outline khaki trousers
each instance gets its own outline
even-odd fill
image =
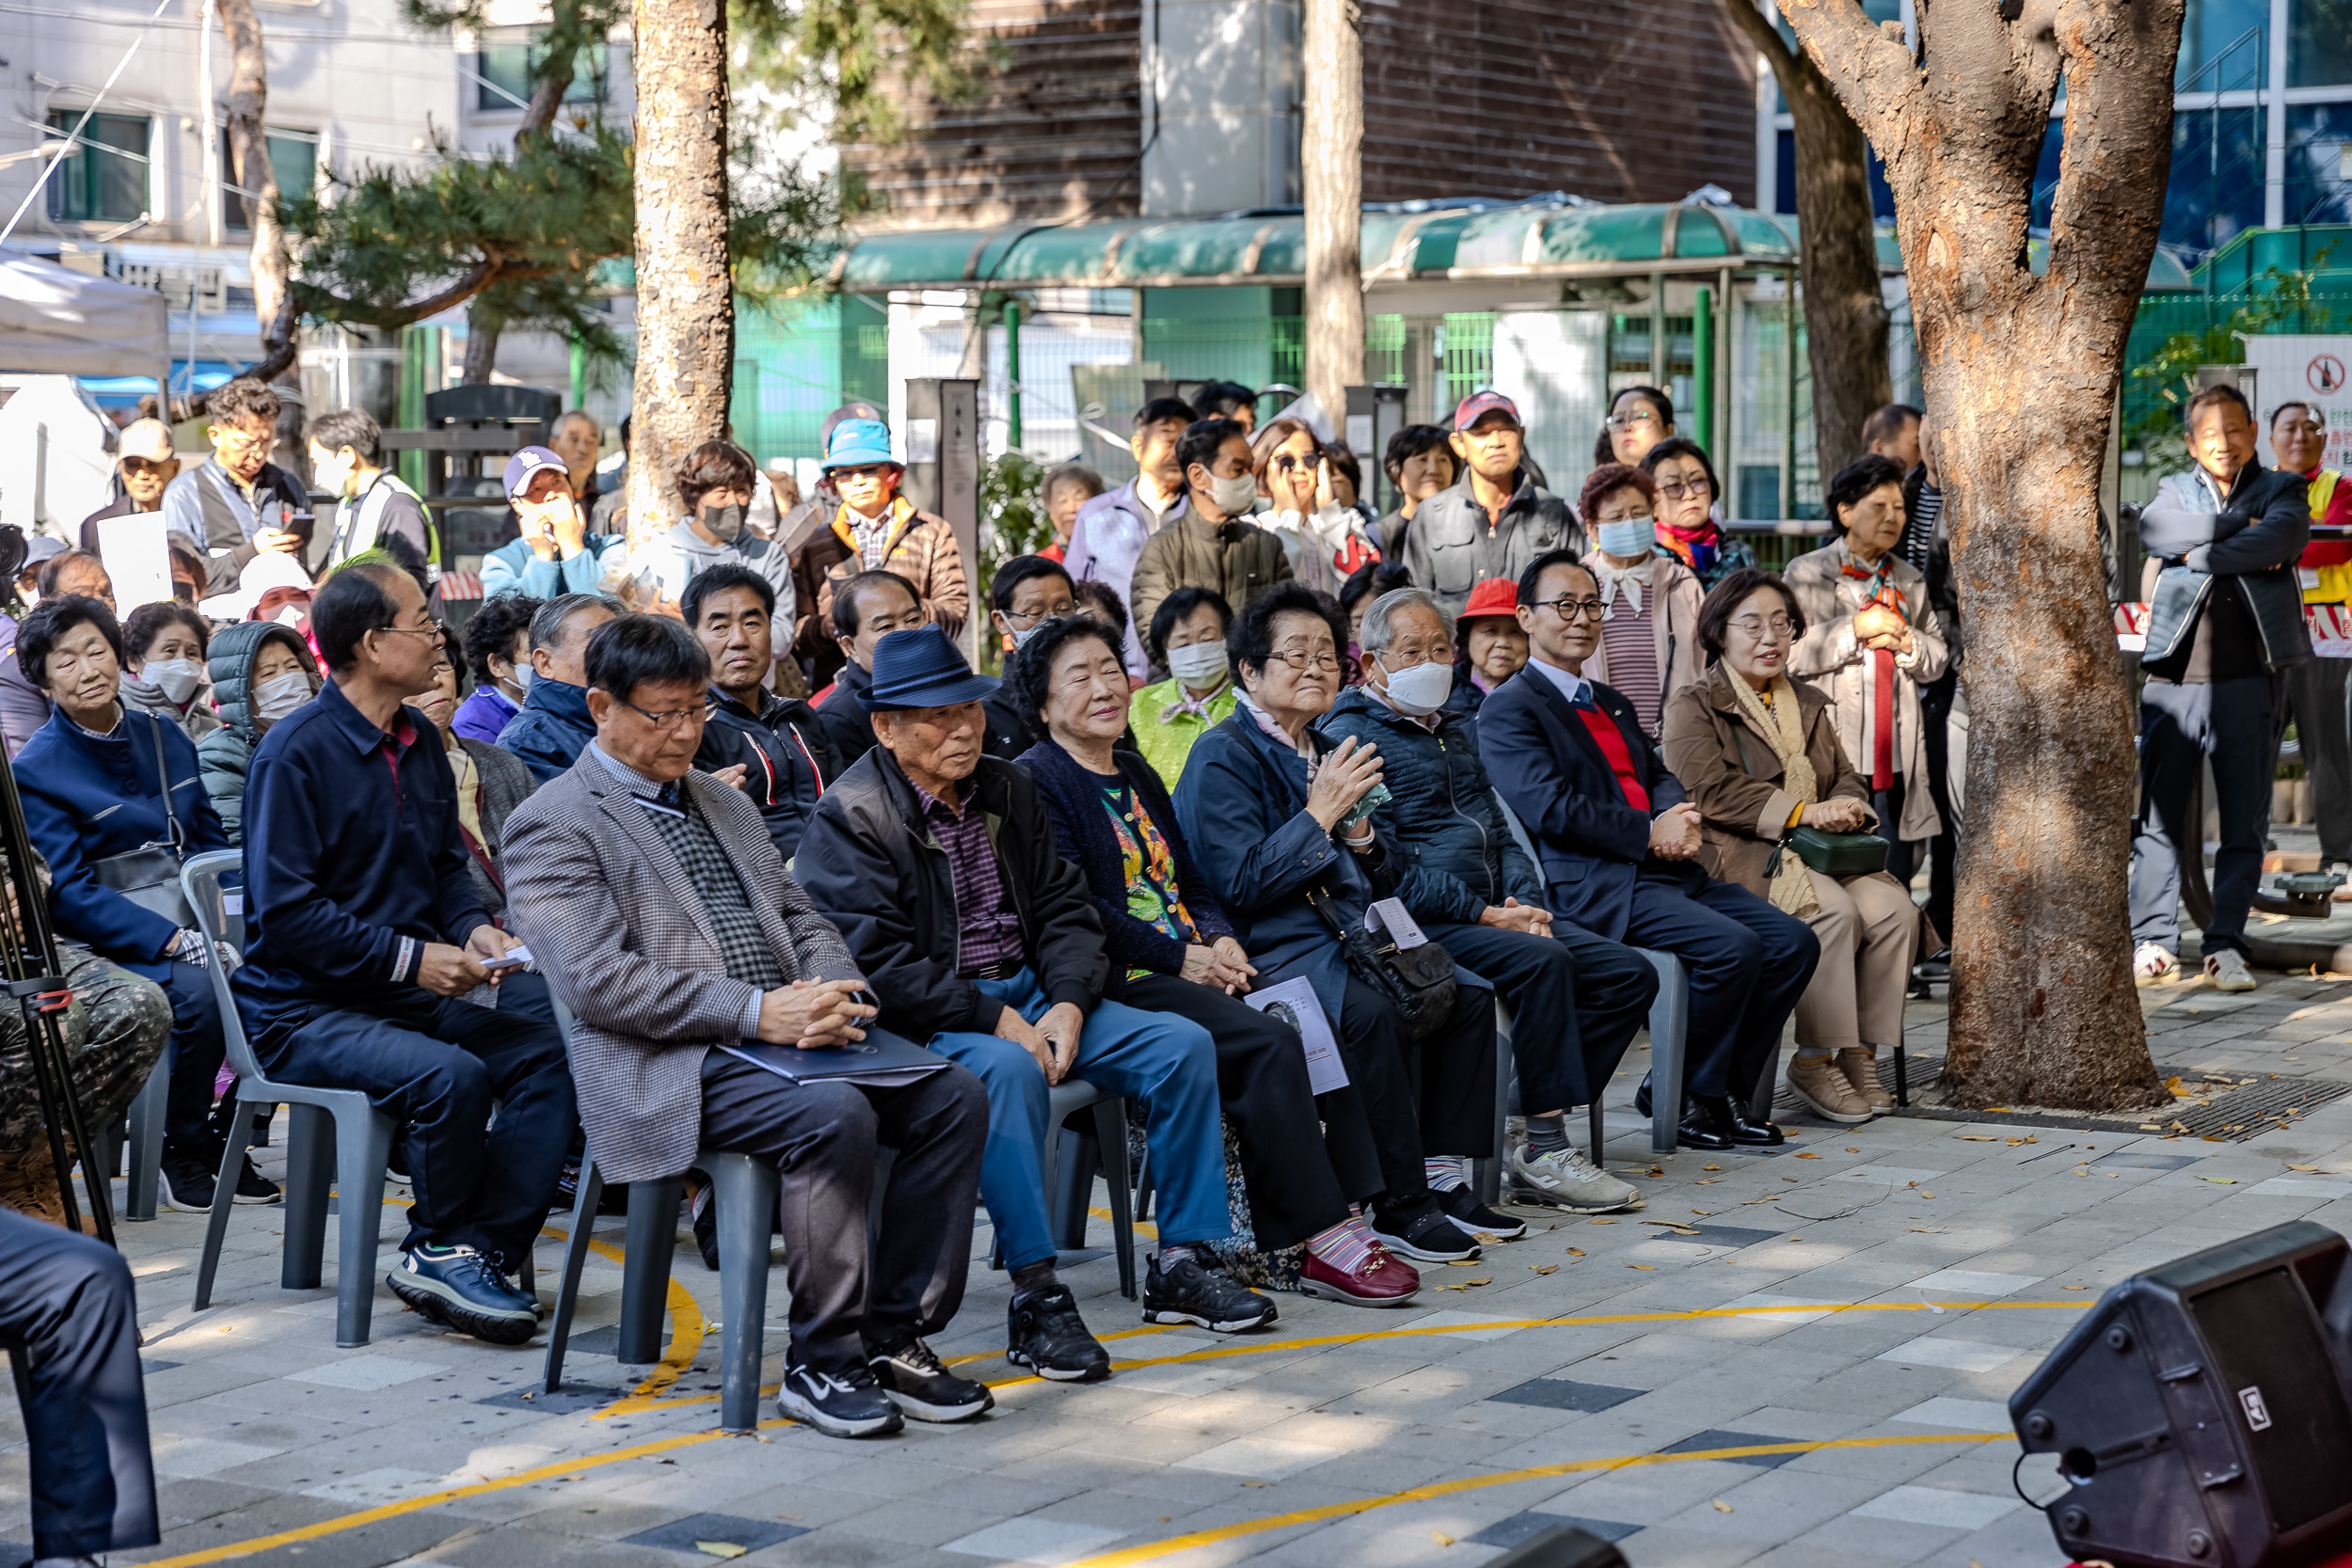
[[[1811,1057],[1862,1044],[1891,1046],[1899,1040],[1918,913],[1907,891],[1883,872],[1838,879],[1807,868],[1820,908],[1807,918],[1820,943],[1820,961],[1794,1013],[1799,1053]]]

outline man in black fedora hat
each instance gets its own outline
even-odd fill
[[[970,1069],[987,1088],[992,1120],[979,1185],[1012,1280],[1008,1358],[1052,1380],[1090,1381],[1108,1375],[1108,1359],[1057,1278],[1041,1173],[1050,1086],[1073,1076],[1149,1105],[1147,1138],[1161,1196],[1160,1243],[1145,1281],[1144,1318],[1233,1331],[1271,1323],[1275,1306],[1213,1268],[1199,1245],[1231,1232],[1214,1041],[1194,1022],[1103,1000],[1109,960],[1085,880],[1058,853],[1034,784],[1020,768],[984,754],[982,702],[997,683],[974,674],[942,628],[927,626],[886,635],[876,647],[871,684],[861,695],[879,744],[827,790],[800,846],[794,871],[813,902],[841,931],[882,1007],[878,1023]]]

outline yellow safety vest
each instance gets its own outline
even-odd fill
[[[2302,594],[2305,604],[2352,604],[2352,562],[2313,568],[2317,578],[2316,585],[2305,588]],[[2314,523],[2323,518],[2343,476],[2334,470],[2323,468],[2309,483],[2307,495],[2310,515]]]

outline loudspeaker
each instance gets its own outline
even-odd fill
[[[1547,1527],[1502,1554],[1486,1560],[1485,1568],[1628,1568],[1627,1560],[1615,1545],[1574,1526],[1564,1524]]]
[[[2352,1280],[2346,1239],[2318,1224],[2296,1221],[2144,1272],[2111,1288],[2009,1401],[2013,1424],[2027,1453],[2057,1453],[2067,1491],[2045,1507],[2058,1545],[2078,1560],[2105,1559],[2122,1568],[2300,1568],[2352,1547]]]

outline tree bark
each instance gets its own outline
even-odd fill
[[[1792,116],[1796,203],[1800,226],[1802,281],[1818,468],[1824,480],[1865,452],[1862,428],[1868,415],[1893,399],[1889,359],[1889,313],[1884,305],[1867,174],[1867,143],[1861,129],[1807,54],[1791,50],[1756,0],[1720,0],[1722,8],[1770,64]]]
[[[1954,1102],[2113,1109],[2168,1102],[2150,1057],[2130,971],[2126,896],[2135,768],[2130,700],[2112,627],[2097,534],[2098,479],[2125,345],[2153,249],[2170,151],[2172,80],[2184,0],[2026,0],[2021,20],[2003,23],[1994,4],[1921,6],[1916,61],[1896,25],[1873,26],[1856,0],[1779,0],[1801,42],[1882,154],[1893,191],[1967,637],[1963,677],[1972,718],[1967,780],[1970,831],[1961,839],[1953,1007],[1942,1092]],[[2027,230],[2033,174],[2061,72],[2068,89],[2064,148],[2043,278],[2030,272]]]
[[[665,531],[682,513],[670,476],[695,445],[722,436],[725,428],[735,334],[728,247],[728,111],[725,8],[721,0],[635,0],[637,341],[628,502],[632,545]]]
[[[470,304],[468,314],[469,330],[462,370],[464,384],[469,386],[489,385],[493,379],[498,349],[504,324],[504,314],[483,296],[477,295]]]
[[[1305,213],[1305,376],[1307,385],[1336,429],[1344,429],[1345,388],[1364,380],[1365,325],[1360,258],[1363,113],[1362,40],[1357,0],[1306,0],[1303,25],[1302,174]]]
[[[263,123],[266,104],[266,60],[262,32],[253,0],[215,0],[217,13],[232,53],[232,73],[227,119],[232,166],[245,207],[251,239],[250,262],[258,318],[266,335],[278,320],[288,283],[288,268],[283,235],[277,210],[280,194],[267,149]],[[264,341],[264,360],[279,344]]]

